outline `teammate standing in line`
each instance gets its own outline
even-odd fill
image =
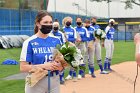
[[[53,28],[51,33],[49,33],[59,38],[62,43],[62,44],[66,42],[66,40],[64,35],[65,34],[60,31],[59,30],[60,27],[59,22],[57,22],[57,21],[53,23]],[[60,74],[60,84],[64,84],[64,71],[61,71]]]
[[[91,20],[91,26],[92,26],[96,29],[100,29],[100,27],[97,23],[97,19],[94,17],[92,17]]]
[[[81,38],[81,42],[77,43],[76,46],[80,49],[84,59],[84,62],[85,64],[82,64],[82,66],[86,66],[86,62],[85,58],[86,60],[85,56],[86,57],[85,53],[86,55],[86,42],[88,41],[89,35],[89,34],[86,28],[84,26],[83,28],[82,19],[83,18],[77,17],[76,20],[77,27],[76,25],[75,29],[80,36]],[[84,72],[81,68],[79,71],[78,79],[80,79],[85,76],[85,70]]]
[[[95,17],[92,18],[91,19],[91,26],[93,26],[94,27],[96,31],[94,31],[95,42],[94,43],[94,54],[96,57],[97,62],[101,71],[100,73],[103,74],[108,74],[108,72],[104,71],[102,64],[101,51],[101,43],[104,43],[104,41],[100,40],[102,39],[95,36],[95,32],[98,30],[101,30],[99,25],[95,23],[97,22]]]
[[[51,34],[52,34],[60,39],[61,42],[64,43],[66,42],[66,39],[63,32],[58,30],[60,29],[58,28],[60,28],[59,22],[54,22],[53,24],[53,28]]]
[[[20,64],[20,71],[24,72],[28,72],[32,69],[35,68],[39,68],[43,70],[50,70],[52,75],[51,76],[51,91],[54,93],[60,93],[60,86],[59,75],[59,71],[57,71],[63,67],[58,63],[54,61],[52,61],[52,56],[53,50],[56,46],[57,44],[61,44],[60,40],[57,38],[53,36],[49,35],[49,34],[52,29],[52,18],[50,14],[44,11],[40,11],[37,15],[36,17],[35,24],[35,35],[32,36],[23,43],[23,45],[20,58],[21,63]],[[25,86],[25,93],[48,93],[48,76],[46,76],[38,82],[35,86],[31,87],[26,83]],[[50,42],[51,41],[53,42]]]
[[[114,27],[115,21],[114,19],[110,19],[109,22],[108,26],[105,28],[106,36],[105,42],[104,43],[106,51],[106,55],[104,65],[104,70],[107,70],[111,72],[113,70],[110,68],[113,54],[114,48],[114,42],[113,42],[115,31]]]
[[[62,20],[64,21],[62,22],[64,26],[63,29],[64,33],[66,36],[66,40],[70,42],[75,43],[77,40],[77,34],[75,29],[71,26],[72,22],[72,18],[70,17],[66,17]],[[71,77],[73,77],[75,81],[77,79],[76,72],[74,69],[75,68],[71,68],[69,72],[69,75],[64,79],[68,80],[73,78]]]
[[[94,39],[94,34],[93,34],[95,30],[95,28],[90,25],[90,20],[86,19],[84,23],[84,24],[88,31],[89,35],[88,41],[87,44],[87,53],[85,53],[89,56],[87,57],[88,59],[88,66],[91,73],[91,75],[94,79],[96,77],[94,73],[94,46],[93,48],[94,44],[95,37]],[[87,59],[86,58],[86,60],[87,60]]]

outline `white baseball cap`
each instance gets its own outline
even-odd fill
[[[110,19],[109,22],[110,24],[111,22],[115,23],[115,20],[114,19]]]
[[[54,26],[58,26],[59,28],[59,23],[58,22],[54,22],[53,25]]]

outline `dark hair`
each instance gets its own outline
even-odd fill
[[[85,19],[84,23],[85,22],[86,23],[90,23],[90,20],[89,19]]]
[[[77,17],[76,20],[79,18],[82,20],[82,18],[81,17]]]
[[[94,19],[98,20],[97,19],[96,17],[92,17],[91,20]]]
[[[46,11],[39,11],[35,19],[35,24],[34,33],[36,34],[38,31],[38,26],[37,28],[36,23],[41,21],[43,17],[47,16],[47,15],[51,17],[52,18],[51,14]]]
[[[59,22],[58,19],[54,19],[54,22]]]

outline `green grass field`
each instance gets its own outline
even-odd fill
[[[134,54],[135,56],[135,47],[133,42],[128,42],[118,41],[120,42],[115,42],[115,47],[113,59],[113,64],[116,64],[127,61],[134,61],[135,59]],[[0,93],[24,93],[24,80],[10,80],[8,81],[4,80],[0,80]],[[13,59],[19,61],[20,54],[21,50],[21,48],[13,48],[11,49],[0,49],[0,63],[7,59]],[[8,65],[10,66],[4,65],[0,65],[0,79],[13,74],[18,73],[19,73],[19,65],[14,66]],[[104,61],[105,55],[105,50],[103,47],[102,52],[102,58]],[[97,65],[95,65],[95,69],[99,69]]]

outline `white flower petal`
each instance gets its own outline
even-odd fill
[[[101,35],[102,31],[101,29],[97,29],[96,33],[97,35]]]

